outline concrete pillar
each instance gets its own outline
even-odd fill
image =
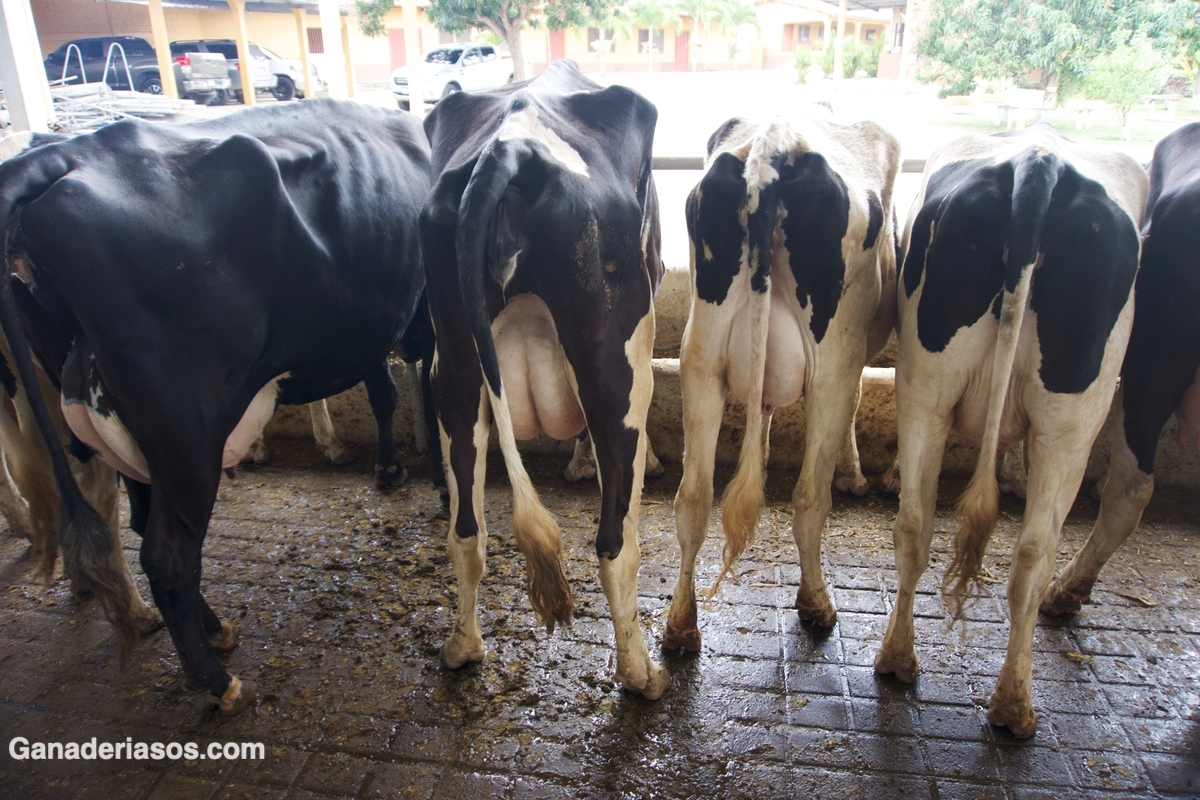
[[[305,81],[305,97],[311,97],[315,96],[316,85],[313,79],[310,65],[307,28],[305,18],[305,10],[301,8],[294,8],[293,13],[296,25],[301,63]]]
[[[164,96],[176,99],[180,96],[175,81],[174,64],[173,57],[170,51],[169,44],[170,38],[168,33],[162,6],[162,0],[149,0],[149,11],[153,43],[159,67],[160,79]]]
[[[6,100],[13,129],[17,131],[47,132],[49,123],[55,119],[37,37],[28,0],[0,0],[0,82],[4,84]]]
[[[844,78],[844,47],[846,23],[847,0],[840,0],[838,15],[837,32],[837,37],[834,44],[835,48],[835,55],[833,73],[833,77],[838,78]]]
[[[351,55],[350,39],[349,38],[350,22],[348,16],[341,16],[341,37],[347,81],[347,96],[352,98],[356,96],[355,87],[356,81],[354,67]]]
[[[256,105],[256,91],[253,84],[252,61],[249,49],[248,35],[245,16],[245,0],[227,0],[228,4],[235,15],[235,39],[237,47],[241,85],[244,104],[248,107]]]
[[[348,77],[346,73],[339,7],[337,0],[319,0],[319,10],[324,48],[324,63],[326,71],[325,76],[331,97],[343,99],[348,97]]]
[[[904,21],[903,35],[901,53],[901,61],[899,71],[899,81],[905,81],[908,76],[909,63],[913,49],[913,39],[911,27],[912,23],[913,4],[912,0],[907,0],[903,17]]]
[[[409,86],[410,108],[411,112],[423,118],[425,114],[420,71],[423,63],[417,5],[416,0],[403,0],[402,11],[402,19],[404,28],[405,48]]]

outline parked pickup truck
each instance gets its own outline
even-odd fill
[[[459,43],[435,48],[426,54],[420,66],[421,87],[424,102],[435,103],[440,99],[459,91],[475,91],[496,88],[513,80],[513,63],[511,58],[501,57],[492,45]],[[408,81],[409,77],[408,67],[402,67],[392,72],[392,91],[400,108],[408,110],[410,106]]]
[[[241,79],[241,66],[238,56],[237,45],[234,40],[191,40],[171,42],[170,49],[174,59],[187,58],[192,52],[211,53],[219,53],[225,58],[231,84],[230,90],[220,90],[211,105],[224,105],[232,98],[244,103]],[[257,92],[274,92],[279,78],[272,72],[269,60],[251,52],[251,84]]]
[[[156,53],[146,39],[126,36],[76,39],[63,44],[45,59],[44,66],[49,81],[64,80],[71,85],[105,82],[113,89],[132,90],[158,95],[163,91]],[[174,68],[176,84],[182,98],[206,104],[212,101],[219,91],[230,89],[227,65],[223,56],[215,53],[189,53],[175,60]]]

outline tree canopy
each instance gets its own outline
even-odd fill
[[[945,93],[970,93],[977,79],[1007,79],[1023,86],[1031,75],[1040,74],[1042,87],[1056,80],[1060,97],[1078,91],[1090,72],[1092,62],[1141,36],[1168,59],[1192,70],[1200,39],[1195,20],[1200,4],[1191,0],[934,0],[932,17],[916,51],[926,59],[925,78],[946,81]]]

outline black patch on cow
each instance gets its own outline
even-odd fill
[[[773,255],[773,242],[779,211],[779,203],[782,185],[777,179],[760,188],[757,206],[753,213],[748,214],[747,221],[748,258],[753,270],[750,281],[751,290],[761,294],[768,291],[770,287],[769,281]],[[771,166],[778,174],[782,168],[785,154],[781,152],[773,155]]]
[[[786,214],[780,225],[789,255],[789,264],[797,284],[796,293],[802,309],[812,305],[810,326],[817,343],[821,342],[830,320],[836,312],[844,281],[845,269],[841,247],[848,226],[850,201],[846,185],[821,154],[809,152],[797,157],[792,164],[783,164],[780,169],[779,199]]]
[[[884,219],[883,208],[879,197],[869,189],[867,193],[868,215],[868,229],[863,245],[863,251],[868,250],[874,246]]]
[[[728,137],[732,132],[735,129],[745,121],[741,118],[735,117],[728,120],[723,124],[712,134],[708,140],[706,150],[707,155],[711,157],[716,150]]]
[[[7,360],[0,354],[0,382],[6,394],[11,398],[15,397],[17,388],[16,377],[10,369]]]
[[[1200,260],[1196,257],[1200,250],[1200,124],[1194,123],[1180,128],[1157,144],[1150,169],[1150,186],[1141,263],[1135,286],[1136,301],[1134,322],[1122,369],[1125,440],[1138,461],[1138,469],[1147,474],[1153,473],[1157,445],[1162,431],[1200,367]]]
[[[1120,312],[1128,300],[1138,266],[1139,236],[1130,217],[1111,200],[1102,185],[1079,174],[1073,167],[1062,164],[1041,233],[1042,265],[1033,273],[1030,304],[1037,317],[1037,329],[1042,359],[1039,374],[1047,390],[1058,393],[1079,393],[1090,387],[1098,376],[1107,341]]]
[[[746,183],[743,176],[744,163],[731,153],[721,153],[712,163],[698,186],[689,195],[686,206],[687,227],[695,250],[695,279],[697,296],[703,301],[719,304],[723,302],[734,279],[740,270],[743,246],[747,233],[741,222],[741,214],[746,202]],[[713,257],[705,258],[705,245]]]
[[[958,330],[973,324],[991,309],[998,317],[998,300],[1003,288],[1005,273],[1004,255],[1011,211],[1013,171],[1010,163],[991,165],[981,160],[952,163],[938,170],[928,181],[924,202],[914,222],[902,275],[906,296],[911,297],[925,275],[925,282],[917,313],[918,339],[928,352],[942,352]]]

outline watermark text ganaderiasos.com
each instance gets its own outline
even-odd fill
[[[204,746],[193,742],[183,743],[176,742],[162,743],[133,742],[132,736],[121,742],[98,742],[95,737],[86,742],[31,742],[24,737],[18,736],[9,741],[8,755],[15,760],[110,760],[118,759],[147,760],[261,760],[265,758],[265,747],[263,743],[241,742],[212,742]]]

